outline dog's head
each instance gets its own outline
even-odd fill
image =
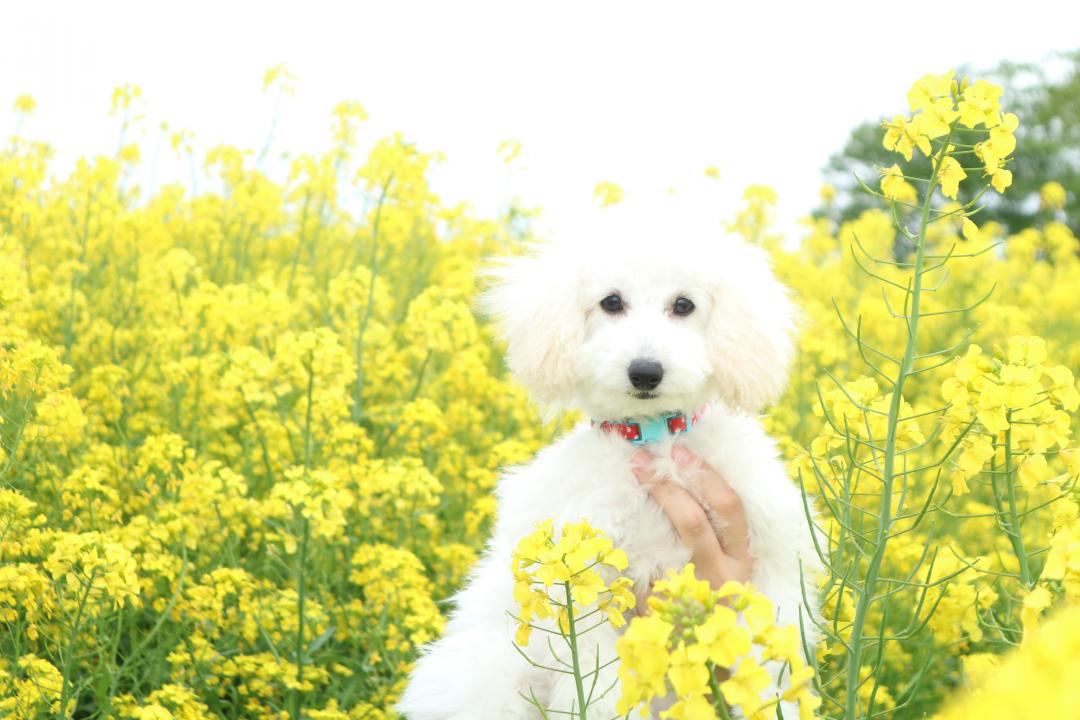
[[[792,351],[793,312],[786,289],[773,276],[766,253],[736,238],[594,237],[577,244],[561,243],[535,247],[529,254],[504,261],[493,273],[495,283],[482,299],[508,345],[508,366],[542,403],[558,407],[578,407],[597,419],[654,415],[671,411],[691,412],[717,398],[733,409],[755,412],[782,392]]]

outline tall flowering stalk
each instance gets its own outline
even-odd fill
[[[945,281],[945,267],[956,259],[985,253],[991,246],[961,252],[931,246],[931,227],[938,222],[960,222],[965,239],[978,240],[980,230],[971,218],[990,186],[1002,193],[1013,180],[1006,166],[1015,147],[1016,116],[1000,110],[1001,89],[983,81],[958,83],[951,72],[922,77],[907,93],[912,116],[899,115],[885,123],[884,146],[909,160],[919,151],[932,163],[929,177],[910,177],[898,164],[882,170],[880,192],[863,185],[864,189],[888,203],[901,243],[894,252],[875,255],[855,236],[851,253],[859,268],[882,285],[881,294],[890,317],[900,322],[899,348],[881,347],[866,341],[861,318],[853,322],[836,306],[841,322],[873,376],[820,391],[818,410],[826,425],[798,466],[804,487],[818,492],[826,517],[819,551],[831,574],[825,588],[826,619],[820,625],[838,662],[833,682],[819,685],[830,712],[852,720],[879,716],[880,678],[888,644],[916,637],[931,619],[949,581],[968,568],[943,574],[936,544],[931,539],[900,574],[886,571],[883,562],[898,539],[914,530],[941,506],[941,473],[967,439],[976,419],[952,411],[953,405],[916,410],[904,399],[905,390],[961,352],[970,334],[950,346],[927,348],[923,323],[932,318],[969,315],[988,295],[965,307],[923,307]],[[962,181],[981,172],[984,181],[974,199],[965,204],[940,202],[939,196],[955,201]],[[926,665],[913,668],[906,696],[889,700],[898,707],[915,696]],[[915,590],[914,607],[899,607],[898,594]],[[907,618],[897,628],[894,617]]]
[[[1069,446],[1071,439],[1069,413],[1080,407],[1080,397],[1071,371],[1063,365],[1048,365],[1045,340],[1037,337],[1015,336],[1009,338],[1006,352],[1000,357],[985,353],[979,345],[973,345],[955,362],[954,375],[943,382],[942,394],[950,404],[944,419],[946,437],[958,434],[958,428],[965,428],[956,467],[952,474],[953,492],[958,495],[967,493],[969,478],[985,473],[991,480],[995,522],[1007,539],[1015,557],[1020,581],[1024,590],[1030,589],[1036,580],[1030,549],[1025,547],[1022,526],[1026,513],[1019,510],[1018,493],[1034,493],[1048,473],[1047,455],[1063,453],[1071,466],[1077,462]]]
[[[692,563],[656,582],[648,601],[648,614],[632,618],[616,645],[617,657],[601,658],[597,648],[590,655],[587,634],[608,623],[617,629],[627,625],[624,614],[636,606],[629,577],[603,578],[626,568],[626,555],[586,522],[566,524],[556,540],[552,521],[545,521],[519,542],[513,557],[514,597],[519,607],[515,646],[530,665],[572,677],[577,698],[572,708],[549,708],[532,692],[523,697],[545,718],[557,715],[585,720],[592,705],[621,685],[615,710],[626,717],[636,708],[648,708],[654,700],[670,705],[660,716],[677,720],[709,720],[732,717],[729,707],[739,709],[747,719],[776,718],[780,701],[797,703],[801,720],[810,720],[821,701],[811,693],[813,671],[807,664],[796,626],[777,626],[773,603],[749,586],[733,581],[716,590],[695,577]],[[600,684],[601,671],[618,663],[617,678],[605,685]],[[533,631],[546,635],[544,643],[535,642]]]
[[[565,525],[556,540],[551,520],[538,524],[535,531],[520,541],[513,555],[514,597],[521,610],[513,618],[519,623],[514,646],[531,665],[572,677],[576,693],[576,704],[569,709],[546,708],[533,692],[523,697],[547,719],[550,713],[586,720],[589,707],[613,690],[613,685],[599,686],[601,671],[614,663],[616,658],[600,658],[598,647],[590,659],[583,640],[587,634],[608,623],[617,628],[626,624],[623,613],[635,606],[631,579],[619,576],[608,582],[602,576],[626,569],[627,559],[624,551],[614,548],[610,539],[584,521]],[[528,650],[534,629],[546,635],[548,654],[544,662],[537,661]],[[554,637],[564,646],[560,651],[551,641]]]

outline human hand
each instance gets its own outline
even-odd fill
[[[643,450],[636,451],[630,459],[634,474],[669,518],[685,546],[691,551],[697,578],[708,581],[714,589],[731,580],[748,582],[753,570],[753,558],[750,553],[748,524],[739,498],[727,482],[711,467],[682,445],[674,445],[671,455],[682,475],[695,485],[705,505],[698,502],[692,494],[669,477],[661,475],[653,469],[653,457]],[[720,521],[721,531],[715,530],[706,508]]]

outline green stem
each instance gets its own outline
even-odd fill
[[[307,367],[308,375],[308,382],[306,393],[305,429],[304,444],[304,466],[305,472],[310,469],[312,456],[312,434],[311,430],[312,420],[313,388],[315,380],[314,375],[314,350],[309,356]]]
[[[568,629],[568,633],[565,637],[571,652],[572,668],[578,699],[580,720],[586,720],[586,705],[584,685],[580,667],[573,603],[569,582],[563,582],[565,594]]]
[[[302,521],[302,535],[298,553],[297,569],[298,575],[298,625],[296,637],[295,654],[297,688],[293,691],[292,714],[293,720],[300,720],[302,708],[301,696],[303,680],[304,658],[304,636],[306,576],[307,550],[309,535],[309,524],[306,516]]]
[[[5,481],[10,470],[14,476],[16,457],[20,449],[26,429],[30,422],[32,409],[37,400],[37,394],[34,390],[24,403],[21,421],[18,425],[16,433],[8,448],[7,458],[3,467],[0,471],[0,481]],[[36,372],[32,387],[36,388],[41,374],[40,367]]]
[[[78,639],[78,634],[83,614],[97,574],[96,568],[91,574],[85,584],[79,602],[74,620],[64,654],[62,684],[60,699],[60,711],[62,717],[67,717],[68,694],[71,684],[69,680],[71,676],[72,664],[75,653],[75,646]]]
[[[1014,467],[1011,446],[1011,427],[1005,431],[1005,465],[1004,480],[1006,485],[1009,508],[1009,524],[1008,535],[1019,562],[1020,574],[1023,585],[1027,588],[1032,587],[1032,580],[1030,567],[1021,532],[1020,518],[1017,511],[1015,484],[1013,479]],[[1011,409],[1007,413],[1007,421],[1011,423]]]
[[[713,706],[721,720],[731,720],[731,717],[715,674],[716,670],[715,666],[711,662],[707,664],[709,676],[709,684],[713,699]]]
[[[297,563],[298,589],[298,623],[295,653],[297,688],[293,691],[292,714],[293,720],[300,720],[302,706],[301,697],[301,687],[303,683],[304,655],[304,614],[306,582],[307,554],[310,531],[308,518],[303,515],[304,510],[302,506],[297,509],[301,517],[302,528]],[[313,351],[308,360],[308,368],[307,405],[305,423],[305,437],[304,468],[306,473],[310,468],[312,449],[312,436],[311,432],[314,377],[314,356]]]
[[[907,320],[908,334],[903,357],[894,382],[888,417],[886,444],[883,461],[882,482],[878,521],[873,553],[870,558],[864,583],[858,596],[849,644],[850,649],[846,671],[845,719],[856,720],[859,711],[858,696],[863,645],[863,636],[869,610],[875,599],[879,574],[893,522],[891,514],[894,474],[897,452],[896,443],[904,383],[915,368],[922,287],[922,274],[925,258],[926,233],[929,226],[933,195],[937,185],[938,171],[948,149],[951,136],[951,131],[934,160],[929,183],[921,210],[920,225],[912,268],[913,277],[910,292],[911,302]]]
[[[366,328],[372,314],[375,295],[375,287],[378,274],[378,244],[382,213],[389,188],[393,178],[392,172],[387,178],[382,187],[373,222],[371,244],[371,252],[369,262],[369,283],[368,294],[363,316],[360,321],[354,346],[354,356],[356,377],[355,382],[352,412],[353,421],[359,423],[363,417],[363,387],[364,383],[363,364],[363,340]]]
[[[311,192],[310,189],[305,192],[305,197],[301,214],[300,225],[297,240],[297,245],[292,259],[286,291],[287,296],[291,298],[298,266],[303,247],[306,241],[308,216],[311,199]]]

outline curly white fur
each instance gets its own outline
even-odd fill
[[[775,279],[764,252],[732,237],[701,239],[634,222],[618,231],[538,248],[529,255],[507,261],[496,273],[498,281],[483,299],[508,344],[508,366],[542,403],[559,408],[577,407],[596,419],[618,419],[711,408],[698,425],[677,439],[719,471],[739,495],[747,518],[754,566],[752,582],[776,603],[780,623],[797,623],[803,601],[800,566],[813,573],[817,568],[801,495],[786,475],[775,446],[753,415],[783,390],[792,349],[793,311],[785,288]],[[568,711],[576,702],[571,679],[531,667],[513,647],[511,554],[516,542],[541,520],[554,517],[555,527],[584,518],[608,534],[630,559],[627,571],[640,595],[666,570],[683,566],[690,558],[669,520],[631,473],[629,459],[636,447],[585,422],[526,465],[508,470],[498,485],[499,517],[485,554],[457,599],[443,637],[423,649],[398,710],[412,720],[488,720],[538,717],[520,695],[532,692],[547,707]],[[659,361],[665,370],[655,399],[635,398],[626,369],[636,357]],[[585,658],[613,659],[617,633],[607,625],[587,635]],[[672,440],[647,447],[664,471],[680,480],[670,456]],[[534,633],[527,653],[541,664],[554,664],[543,633]],[[589,709],[594,717],[613,717],[617,686]],[[627,308],[613,316],[599,308],[601,298],[618,291]],[[697,308],[685,318],[670,312],[677,296],[689,297]],[[617,682],[613,665],[602,672],[598,688]]]

